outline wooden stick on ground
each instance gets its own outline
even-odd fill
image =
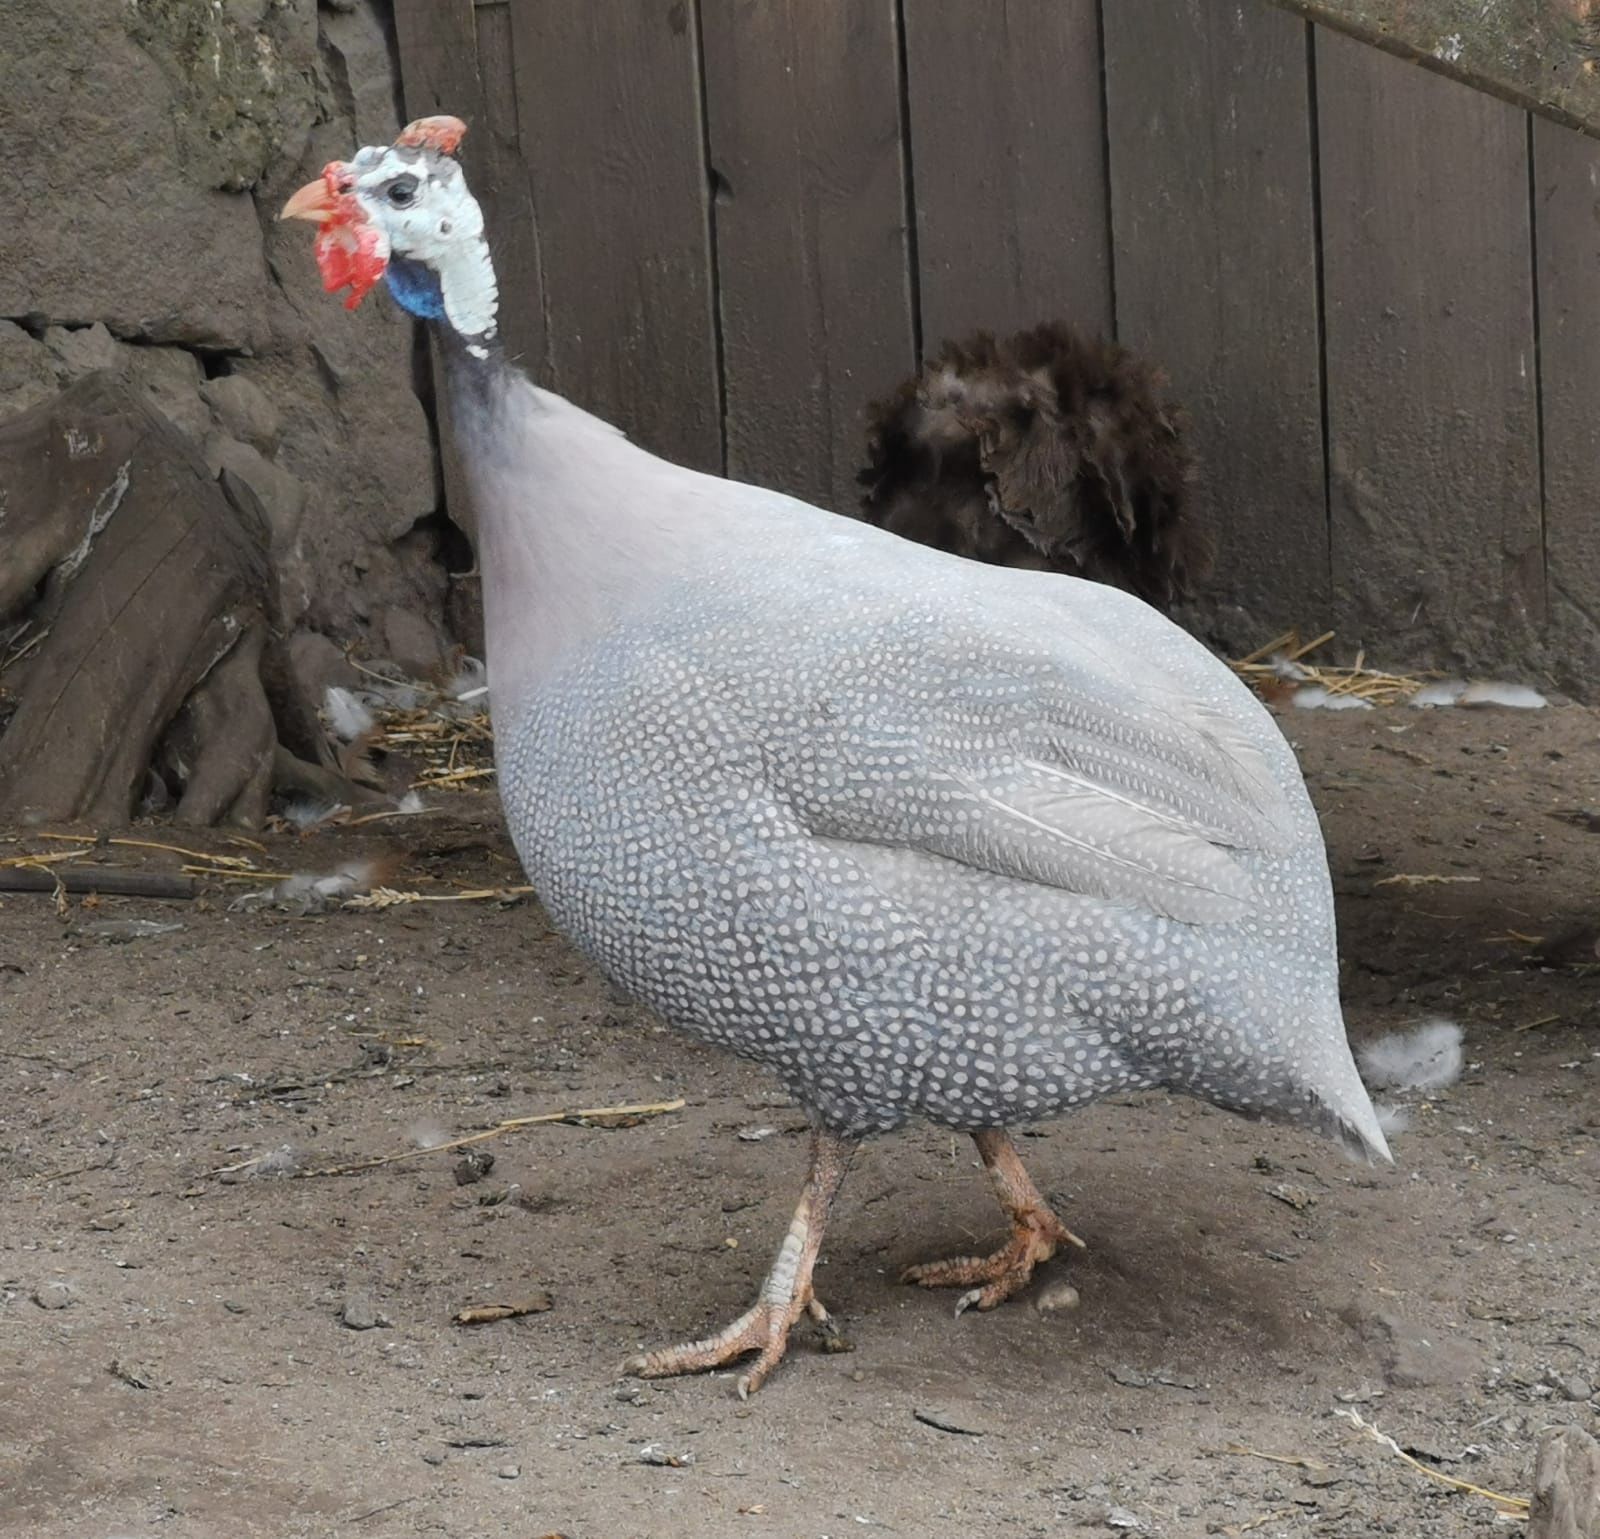
[[[199,894],[199,884],[191,877],[152,872],[110,870],[92,867],[70,868],[53,866],[47,869],[12,868],[0,869],[0,891],[38,893],[99,894],[109,896],[126,896],[159,899],[193,899]]]

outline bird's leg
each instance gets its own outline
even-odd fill
[[[829,1324],[829,1315],[813,1294],[812,1278],[830,1208],[846,1174],[857,1143],[819,1129],[813,1132],[806,1184],[787,1233],[754,1306],[714,1336],[634,1357],[623,1366],[625,1372],[649,1378],[704,1371],[725,1365],[749,1352],[759,1352],[758,1358],[738,1381],[740,1399],[759,1388],[786,1352],[790,1330],[803,1312],[822,1324]]]
[[[1029,1283],[1036,1265],[1051,1258],[1063,1242],[1083,1249],[1085,1243],[1060,1221],[1028,1175],[1009,1135],[1004,1130],[981,1130],[972,1135],[999,1200],[1012,1225],[1012,1237],[1006,1245],[987,1257],[963,1257],[909,1267],[902,1279],[926,1287],[962,1287],[968,1289],[957,1303],[957,1315],[972,1306],[984,1311],[1012,1297]]]

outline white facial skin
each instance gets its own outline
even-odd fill
[[[469,351],[483,357],[496,332],[497,285],[484,235],[483,215],[456,162],[431,150],[402,146],[368,146],[345,164],[355,181],[352,191],[367,218],[386,237],[392,254],[421,263],[438,274],[447,320],[467,343]]]

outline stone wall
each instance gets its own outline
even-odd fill
[[[275,213],[293,190],[360,144],[388,140],[400,119],[392,20],[382,0],[8,0],[0,91],[7,123],[0,173],[0,418],[41,401],[91,369],[116,370],[201,445],[212,472],[244,480],[267,512],[282,604],[277,621],[311,690],[341,665],[336,641],[422,673],[445,653],[445,525],[433,432],[421,396],[427,376],[413,323],[392,305],[370,301],[352,315],[322,293],[305,226],[278,226]]]

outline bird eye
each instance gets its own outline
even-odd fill
[[[403,176],[390,183],[386,190],[386,196],[391,205],[400,208],[407,208],[416,200],[417,182],[414,177]]]

